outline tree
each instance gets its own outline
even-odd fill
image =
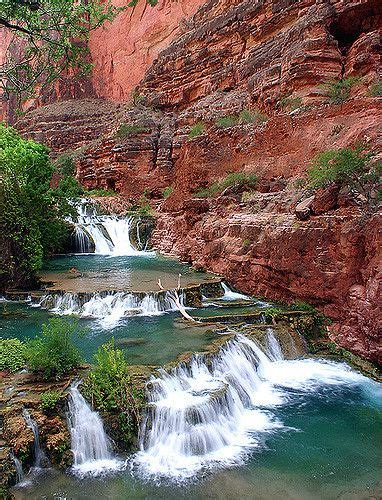
[[[49,85],[65,71],[72,70],[74,74],[81,76],[89,72],[90,66],[87,57],[87,40],[90,32],[102,25],[105,21],[114,19],[120,9],[115,8],[110,1],[60,0],[2,0],[0,7],[0,24],[11,32],[12,37],[6,53],[6,57],[0,71],[0,79],[3,91],[8,97],[13,94],[20,100],[32,96],[35,92]]]
[[[29,286],[33,284],[35,272],[40,269],[43,257],[51,252],[59,249],[67,234],[67,227],[64,218],[72,214],[73,208],[70,204],[68,199],[77,195],[73,183],[74,179],[63,178],[56,189],[51,189],[51,183],[54,167],[50,161],[48,148],[31,140],[23,140],[13,128],[0,124],[0,252],[2,256],[0,267],[0,290],[9,285],[16,286]]]

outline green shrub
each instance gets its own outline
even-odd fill
[[[195,124],[190,128],[189,136],[188,134],[189,141],[203,134],[205,130],[205,125],[203,122],[199,122]]]
[[[360,81],[360,77],[349,77],[339,80],[334,80],[323,83],[321,86],[324,96],[328,97],[330,103],[337,104],[343,103],[350,97],[350,93],[351,89],[354,85]]]
[[[74,176],[76,172],[76,168],[75,163],[73,157],[73,153],[66,152],[59,156],[57,158],[55,162],[55,166],[59,173],[60,172],[62,175],[67,176]]]
[[[216,120],[215,125],[220,128],[227,128],[232,127],[237,125],[239,120],[238,116],[234,115],[227,115]]]
[[[240,113],[238,117],[238,122],[247,124],[259,122],[264,122],[268,119],[266,115],[257,110],[252,111],[247,109],[243,109]]]
[[[382,95],[382,79],[380,79],[370,87],[369,91],[369,95],[373,97],[381,97]]]
[[[122,350],[115,348],[114,339],[99,348],[94,356],[94,364],[88,376],[84,381],[82,391],[86,397],[90,400],[95,408],[100,411],[118,415],[119,425],[125,442],[128,446],[137,434],[145,397],[144,388],[138,388],[132,381],[129,371],[129,367],[124,357]]]
[[[40,406],[41,410],[45,413],[52,413],[57,407],[57,405],[61,397],[61,393],[57,391],[48,391],[46,392],[41,394],[40,397],[41,403],[40,401]]]
[[[167,186],[169,187],[164,188],[162,192],[163,198],[166,199],[171,195],[174,190],[175,189],[171,186]]]
[[[93,197],[109,197],[118,196],[118,193],[112,189],[96,188],[94,189],[85,191],[84,193],[86,196]]]
[[[119,127],[118,131],[117,131],[116,135],[118,138],[122,138],[134,136],[139,134],[142,133],[148,132],[148,131],[147,127],[141,126],[142,125],[122,123]]]
[[[12,338],[10,339],[4,339],[0,340],[0,371],[6,370],[12,372],[18,371],[24,367],[26,363],[26,349],[25,344],[21,341],[17,339]]]
[[[236,190],[244,188],[249,189],[253,189],[256,187],[258,180],[256,174],[249,174],[241,172],[233,172],[235,173],[230,173],[223,179],[214,183],[207,188],[200,189],[195,192],[195,196],[203,198],[210,197],[222,192],[228,188],[236,189]]]
[[[32,340],[27,343],[27,359],[29,368],[35,372],[39,372],[45,379],[54,378],[58,379],[80,365],[82,360],[78,350],[74,343],[74,338],[79,335],[77,323],[61,318],[51,318],[48,324],[42,324],[42,333]]]
[[[331,150],[320,153],[312,160],[311,165],[308,171],[311,187],[315,188],[324,187],[334,184],[336,184],[349,190],[354,193],[362,194],[368,201],[372,200],[371,196],[381,182],[382,164],[379,162],[372,164],[373,153],[363,152],[361,148],[346,148],[338,150]]]
[[[297,96],[290,95],[283,97],[280,102],[280,105],[283,111],[286,111],[291,112],[301,107],[302,103],[302,100],[300,96]]]

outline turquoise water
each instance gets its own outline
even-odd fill
[[[99,346],[114,338],[117,344],[122,339],[137,340],[137,345],[124,345],[122,341],[119,346],[123,349],[127,360],[131,364],[164,364],[173,360],[180,354],[186,351],[197,351],[217,337],[208,327],[196,327],[183,322],[179,313],[166,313],[160,316],[144,317],[140,316],[123,319],[120,324],[111,330],[103,330],[97,321],[82,319],[78,320],[78,325],[84,329],[84,333],[75,341],[85,361],[91,362],[93,355]],[[14,313],[0,318],[0,338],[17,338],[24,340],[32,338],[41,331],[41,325],[49,320],[53,315],[47,311],[31,307],[24,304],[7,302],[0,304],[0,313],[4,307],[7,313]]]
[[[382,432],[381,399],[374,382],[366,381],[360,386],[351,387],[345,386],[324,387],[308,394],[290,390],[290,402],[277,410],[277,416],[285,425],[284,429],[265,436],[262,446],[253,452],[241,466],[203,474],[186,484],[149,483],[139,479],[128,469],[110,477],[94,479],[79,480],[69,474],[55,472],[39,476],[35,485],[14,491],[17,499],[55,499],[59,498],[74,499],[124,499],[131,498],[144,499],[181,498],[200,499],[205,498],[228,499],[244,498],[263,499],[347,499],[380,498],[381,490],[380,478],[382,454],[381,449]]]

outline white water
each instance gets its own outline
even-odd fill
[[[130,233],[132,217],[121,217],[113,215],[98,215],[95,205],[91,204],[88,200],[82,200],[76,207],[78,215],[76,221],[74,221],[75,229],[74,235],[77,247],[81,253],[90,253],[93,244],[95,254],[114,256],[154,256],[155,252],[140,251],[134,248],[130,240]]]
[[[15,466],[17,477],[17,484],[22,483],[24,480],[24,474],[21,462],[20,461],[12,452],[11,457]]]
[[[143,296],[132,293],[120,292],[108,292],[106,295],[97,293],[93,294],[90,299],[85,301],[81,300],[78,294],[68,292],[62,295],[56,294],[44,295],[35,307],[40,307],[48,309],[52,312],[61,315],[74,315],[85,318],[96,318],[104,328],[114,328],[123,318],[131,316],[155,316],[163,314],[167,312],[179,310],[175,302],[171,291],[162,293],[147,293]],[[184,305],[184,295],[180,294],[181,305]]]
[[[224,296],[220,299],[228,301],[247,300],[253,300],[249,296],[232,291],[224,282],[220,282],[224,292]]]
[[[241,335],[229,342],[208,366],[203,356],[194,356],[189,365],[181,365],[169,373],[160,369],[158,377],[152,378],[149,393],[151,408],[141,431],[141,450],[134,459],[133,468],[144,476],[167,477],[178,480],[190,479],[201,469],[230,466],[242,463],[246,456],[255,449],[263,446],[267,434],[282,430],[291,431],[274,415],[274,408],[287,403],[294,395],[293,391],[304,392],[316,391],[323,385],[333,386],[346,384],[361,385],[368,379],[349,369],[346,365],[320,360],[309,359],[288,361],[283,359],[280,347],[271,330],[267,334],[269,346],[266,353],[253,341]]]
[[[37,424],[32,418],[29,412],[24,408],[22,413],[25,421],[28,427],[32,430],[34,437],[34,469],[38,469],[47,464],[47,458],[44,452],[41,447],[40,443],[39,432]]]
[[[81,477],[89,474],[94,476],[99,475],[112,470],[119,470],[122,466],[122,462],[113,456],[111,445],[104,429],[102,420],[98,413],[92,410],[80,393],[78,389],[78,383],[74,383],[70,388],[69,411],[69,422],[71,437],[71,447],[74,459],[73,472]]]

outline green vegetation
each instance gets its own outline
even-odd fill
[[[262,113],[258,110],[252,110],[244,109],[238,114],[233,115],[229,115],[222,117],[218,118],[214,124],[219,128],[228,128],[233,127],[239,124],[262,123],[268,120],[266,115]]]
[[[97,188],[93,189],[84,191],[84,194],[88,197],[111,197],[118,196],[117,192],[111,189]]]
[[[301,107],[302,103],[302,100],[300,96],[299,96],[288,95],[283,97],[280,101],[280,105],[282,110],[287,112],[291,112]]]
[[[369,91],[369,95],[373,97],[382,97],[382,79],[380,79],[370,87]]]
[[[49,152],[46,147],[31,140],[22,139],[13,128],[0,124],[0,246],[3,257],[0,267],[0,290],[9,284],[20,286],[33,283],[35,272],[41,268],[43,257],[52,252],[60,250],[68,234],[68,228],[63,218],[73,213],[73,208],[68,202],[69,198],[77,195],[80,191],[77,181],[71,177],[62,178],[57,189],[51,188],[51,180],[55,169],[49,158]]]
[[[76,323],[60,318],[51,318],[48,324],[42,325],[42,333],[32,340],[27,343],[27,359],[29,368],[33,371],[41,374],[46,379],[54,378],[58,379],[80,365],[82,361],[79,352],[74,343],[74,339],[78,334],[78,328]]]
[[[195,124],[191,127],[188,137],[190,141],[191,140],[203,134],[205,130],[205,125],[203,122],[199,122]]]
[[[0,5],[0,26],[5,27],[14,35],[7,49],[0,80],[3,92],[7,95],[12,95],[20,101],[34,95],[49,86],[67,70],[71,70],[79,77],[89,74],[91,67],[88,56],[87,41],[91,31],[103,25],[106,20],[112,21],[122,9],[114,7],[111,1],[92,0],[85,2],[73,0],[46,0],[42,1],[34,0],[1,0]]]
[[[228,116],[221,117],[216,120],[215,125],[220,128],[229,128],[237,125],[239,120],[237,115],[226,115]]]
[[[360,77],[349,77],[339,80],[333,80],[323,83],[321,86],[324,96],[328,97],[330,103],[335,104],[340,104],[346,101],[350,96],[350,92],[353,86],[360,81]]]
[[[166,199],[173,193],[174,189],[172,186],[167,186],[169,187],[164,188],[162,192],[163,198]]]
[[[148,132],[149,130],[148,128],[140,125],[135,124],[131,124],[123,123],[119,126],[119,128],[116,134],[116,137],[121,138],[132,137],[138,135],[138,134]]]
[[[40,397],[41,402],[40,403],[40,407],[43,412],[47,414],[53,413],[57,408],[59,401],[61,397],[61,393],[57,391],[48,391],[46,392],[41,394]]]
[[[67,152],[66,152],[59,156],[58,156],[55,162],[55,166],[57,171],[64,176],[74,176],[76,172],[75,161],[74,163],[73,153]]]
[[[115,415],[118,422],[118,429],[126,447],[130,446],[137,435],[144,401],[144,389],[138,389],[133,383],[129,371],[129,367],[121,350],[114,347],[114,339],[108,343],[100,347],[94,357],[95,364],[84,382],[82,391],[96,409],[102,412]]]
[[[315,188],[324,187],[334,184],[341,186],[354,194],[360,194],[364,196],[368,202],[375,201],[376,193],[377,189],[381,182],[382,166],[382,162],[376,162],[372,163],[373,154],[362,151],[361,147],[356,148],[346,148],[338,150],[331,150],[320,153],[314,158],[308,171],[311,187]]]
[[[256,174],[249,174],[242,172],[236,172],[234,173],[230,173],[223,179],[219,181],[215,182],[207,188],[201,189],[195,192],[195,197],[204,198],[211,197],[222,192],[230,187],[232,190],[249,189],[255,189],[257,185],[258,179]]]
[[[254,110],[252,111],[247,109],[243,109],[239,114],[238,118],[238,122],[246,124],[259,122],[261,123],[267,121],[268,117],[264,114],[262,113],[258,110]]]
[[[14,372],[18,371],[24,367],[26,363],[26,350],[25,345],[21,340],[10,338],[12,339],[4,339],[0,340],[0,371],[7,371]]]
[[[296,301],[290,305],[290,309],[294,311],[300,311],[308,313],[309,315],[298,319],[297,328],[302,335],[306,338],[309,343],[316,339],[322,337],[326,336],[326,327],[332,322],[329,318],[317,310],[315,307],[308,303],[301,301]]]

